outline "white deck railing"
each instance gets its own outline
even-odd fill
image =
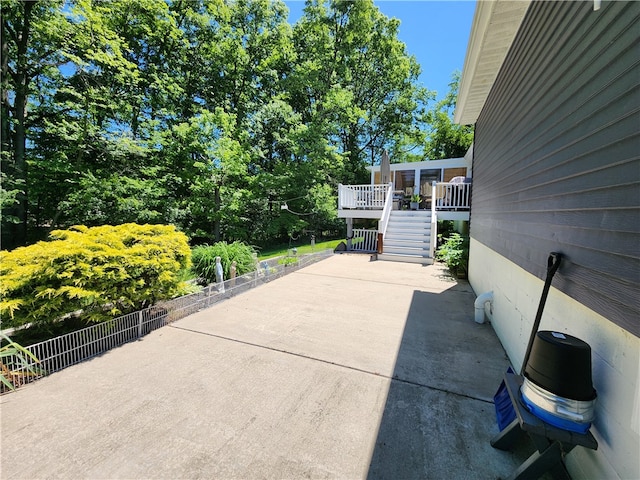
[[[377,252],[377,235],[378,231],[375,229],[353,229],[353,236],[351,246],[351,251],[370,252]]]
[[[339,201],[338,205],[339,209],[383,209],[388,191],[391,187],[387,184],[369,185],[345,185],[339,184],[338,195]]]
[[[436,211],[441,210],[470,210],[470,201],[471,183],[459,183],[433,182],[432,198],[435,199],[434,206]]]
[[[339,209],[383,210],[387,204],[391,209],[391,203],[386,201],[392,192],[392,184],[380,185],[344,185],[340,184],[338,192],[339,204]],[[467,211],[470,209],[471,183],[434,182],[432,190],[433,208],[437,211]],[[379,231],[383,225],[379,225]]]

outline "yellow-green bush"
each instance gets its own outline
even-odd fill
[[[42,242],[8,252],[0,252],[0,313],[3,328],[31,323],[45,324],[75,312],[88,321],[102,321],[117,315],[137,310],[162,299],[170,298],[178,294],[183,286],[179,278],[179,273],[190,266],[190,250],[186,236],[172,226],[158,225],[140,225],[131,223],[117,226],[84,227],[76,226],[66,230],[58,230],[51,233],[51,241]]]

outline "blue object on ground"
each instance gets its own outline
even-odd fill
[[[509,393],[503,380],[500,385],[499,388],[494,396],[494,402],[496,413],[497,423],[500,431],[504,430],[516,417],[515,411],[512,405]],[[514,372],[510,366],[506,372],[513,374]]]
[[[541,408],[529,400],[525,395],[521,395],[522,400],[527,409],[534,415],[545,422],[560,429],[582,434],[586,434],[589,430],[592,422],[584,423],[573,421],[559,417]]]

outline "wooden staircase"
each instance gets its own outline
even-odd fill
[[[433,264],[433,259],[430,255],[431,227],[431,210],[392,210],[383,244],[383,252],[376,257],[380,260],[427,264]]]

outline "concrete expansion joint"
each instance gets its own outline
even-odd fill
[[[405,384],[453,395],[457,397],[465,398],[490,404],[494,401],[457,392],[414,381],[402,378],[396,375],[391,376],[339,363],[286,350],[259,344],[229,337],[178,326],[172,324],[168,327],[188,332],[246,345],[297,357],[338,367],[378,377]]]
[[[479,401],[493,405],[493,400],[490,400],[449,390],[426,384],[405,379],[400,378],[396,376],[390,377],[384,377],[389,378],[393,381],[398,381],[398,382],[432,390],[437,391],[444,393],[453,395],[459,397]]]

